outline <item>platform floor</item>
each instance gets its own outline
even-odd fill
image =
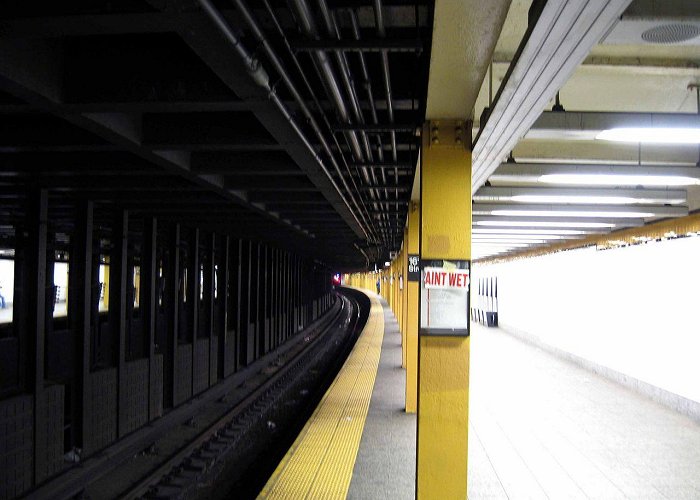
[[[415,467],[416,419],[415,414],[405,414],[405,370],[401,368],[402,355],[401,338],[397,321],[383,298],[385,328],[382,349],[376,380],[347,498],[356,499],[392,499],[415,498]]]
[[[621,386],[496,329],[473,325],[471,346],[470,416],[468,494],[470,499],[562,499],[566,498],[617,499],[700,499],[700,424]],[[404,414],[404,372],[401,368],[400,334],[393,314],[382,299],[384,330],[376,378],[354,466],[347,461],[337,467],[353,471],[346,497],[356,499],[414,498],[415,468],[415,415]],[[312,491],[305,498],[316,498]]]

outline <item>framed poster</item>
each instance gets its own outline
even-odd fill
[[[421,292],[421,310],[420,335],[469,336],[470,280],[470,260],[430,260],[422,262],[420,282]]]

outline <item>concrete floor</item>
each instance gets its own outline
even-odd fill
[[[396,319],[383,298],[385,328],[382,349],[377,376],[348,494],[348,498],[362,500],[375,498],[388,499],[415,498],[415,459],[416,425],[415,415],[405,414],[405,372],[401,367],[402,352],[401,337]]]
[[[500,330],[473,325],[471,351],[471,374],[468,491],[469,499],[571,498],[700,499],[700,424],[629,390],[517,339]],[[415,416],[404,414],[404,373],[401,367],[400,335],[392,314],[385,308],[386,328],[378,375],[349,493],[349,498],[413,498],[415,474]]]

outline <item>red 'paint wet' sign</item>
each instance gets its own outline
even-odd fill
[[[469,269],[450,269],[426,267],[424,271],[424,288],[427,289],[469,289]]]

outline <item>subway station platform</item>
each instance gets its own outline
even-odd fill
[[[470,499],[544,498],[630,498],[686,499],[700,498],[700,424],[619,385],[498,329],[472,324],[468,490]],[[371,315],[353,352],[314,413],[263,490],[260,498],[415,498],[415,466],[416,416],[404,412],[405,377],[401,365],[401,337],[395,318],[385,300],[369,291],[372,303]]]

